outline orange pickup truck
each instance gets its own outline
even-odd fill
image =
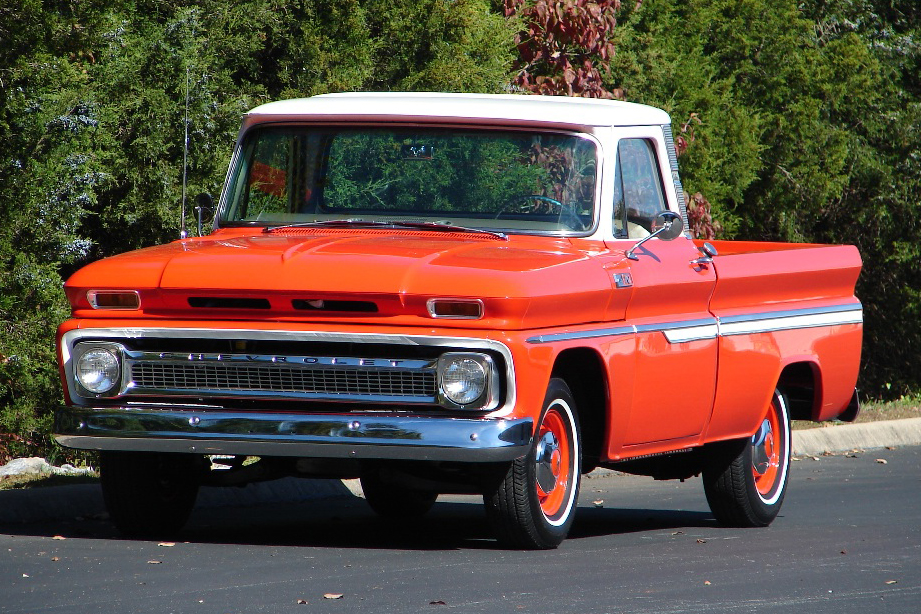
[[[159,534],[183,527],[201,485],[238,484],[287,476],[359,478],[369,505],[381,515],[408,518],[426,513],[441,493],[481,494],[497,539],[514,548],[554,548],[566,537],[575,516],[581,475],[599,466],[670,480],[701,475],[712,513],[722,524],[764,527],[776,517],[784,497],[790,470],[790,419],[852,420],[858,411],[855,392],[861,346],[862,309],[853,292],[862,262],[855,247],[695,240],[690,238],[668,114],[655,108],[621,102],[532,96],[366,93],[323,96],[265,104],[246,114],[210,233],[105,259],[81,269],[65,284],[73,316],[59,328],[59,357],[67,404],[56,413],[55,438],[65,446],[100,451],[103,493],[113,522],[124,534]]]

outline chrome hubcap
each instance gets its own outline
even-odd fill
[[[552,491],[557,484],[559,477],[561,462],[561,455],[559,443],[553,433],[548,431],[542,436],[538,442],[536,450],[536,475],[538,485],[543,492],[548,493]]]
[[[770,421],[765,419],[753,437],[751,442],[752,448],[752,463],[754,471],[759,475],[766,473],[770,466],[778,464],[774,448],[774,436]]]

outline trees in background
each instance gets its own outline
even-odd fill
[[[891,397],[921,392],[921,329],[913,325],[921,315],[921,247],[918,240],[921,221],[921,6],[913,0],[656,0],[637,7],[624,5],[615,41],[617,50],[608,87],[620,87],[628,100],[661,106],[672,114],[676,135],[685,124],[693,127],[694,137],[681,160],[686,189],[707,195],[725,238],[857,244],[865,261],[857,292],[865,306],[864,366],[859,385],[866,396]]]
[[[51,410],[61,401],[54,350],[54,328],[69,312],[60,284],[72,271],[91,260],[178,236],[186,85],[189,93],[189,193],[218,191],[243,111],[267,100],[346,90],[528,91],[622,98],[661,106],[673,114],[685,185],[705,222],[707,200],[724,238],[857,243],[866,261],[858,290],[866,308],[864,390],[875,397],[921,391],[921,329],[911,326],[921,318],[919,225],[921,181],[921,5],[908,0],[627,0],[613,18],[619,0],[244,0],[235,4],[210,0],[91,0],[51,2],[25,0],[0,7],[0,310],[0,454],[54,453],[48,438]]]
[[[248,0],[230,3],[213,0],[91,0],[51,2],[24,0],[0,6],[0,251],[0,460],[8,455],[64,453],[49,442],[51,410],[62,401],[54,351],[55,328],[70,312],[62,290],[63,279],[85,262],[179,236],[185,100],[188,79],[190,139],[188,193],[219,191],[243,112],[265,101],[345,90],[400,89],[498,92],[504,88],[514,52],[514,26],[485,0]]]
[[[517,57],[511,81],[514,88],[536,94],[607,98],[620,97],[603,85],[603,73],[609,72],[611,60],[615,53],[613,38],[617,22],[616,13],[622,0],[504,0],[505,16],[518,18],[522,28],[516,36]]]

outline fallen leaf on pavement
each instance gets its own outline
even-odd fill
[[[884,583],[888,585],[896,584],[897,582],[897,580],[889,580]]]
[[[888,462],[888,461],[884,459],[879,458],[875,460],[877,461],[876,462],[880,464],[887,464]]]
[[[52,559],[50,560],[55,562],[60,560],[60,558],[55,556],[55,557],[50,558]]]
[[[704,585],[708,585],[707,586],[711,585],[711,582],[708,580],[704,582]]]
[[[435,600],[437,601],[433,601],[429,602],[429,605],[447,605],[445,601],[439,600]]]
[[[299,605],[306,605],[308,602],[306,600],[302,599],[297,599],[296,602]]]
[[[698,538],[696,541],[698,544],[702,544],[707,543],[706,540]]]
[[[146,562],[149,564],[162,564],[162,561],[156,560],[150,560]]]
[[[330,600],[338,599],[342,599],[344,595],[342,594],[327,593],[323,595],[325,599],[332,599]]]

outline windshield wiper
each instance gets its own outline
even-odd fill
[[[327,220],[293,223],[267,227],[263,229],[263,233],[268,233],[281,229],[305,227],[334,228],[406,228],[444,232],[458,232],[484,234],[507,240],[507,235],[501,232],[473,228],[438,222],[387,221],[351,219],[343,219],[341,220]]]

